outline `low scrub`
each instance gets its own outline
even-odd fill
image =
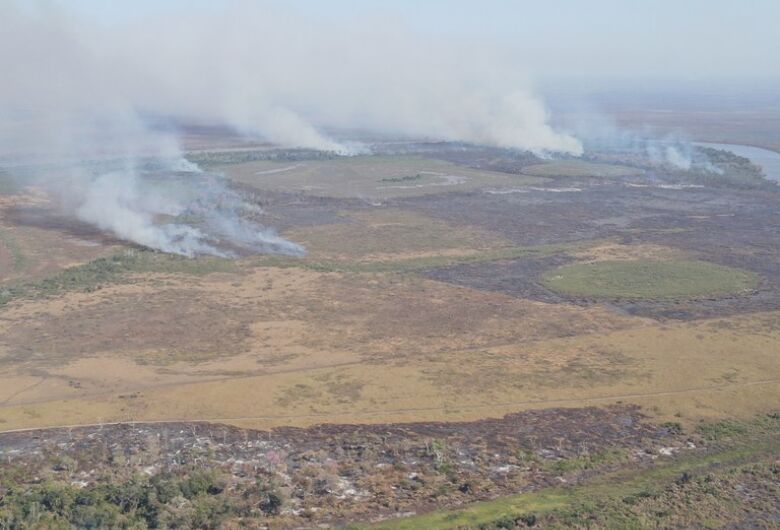
[[[35,282],[21,283],[0,287],[0,307],[13,300],[45,297],[58,295],[67,292],[91,292],[106,284],[127,280],[131,273],[168,273],[203,274],[222,271],[227,272],[235,270],[236,266],[230,260],[210,257],[204,257],[195,259],[152,251],[145,251],[131,249],[107,258],[102,258],[77,266],[66,269],[54,275]]]

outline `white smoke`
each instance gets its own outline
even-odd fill
[[[159,225],[154,222],[155,214],[163,213],[173,215],[179,214],[183,207],[178,204],[149,204],[142,200],[144,194],[139,187],[138,180],[134,174],[124,171],[103,174],[91,181],[76,212],[79,219],[93,223],[101,229],[112,232],[120,237],[148,247],[179,254],[190,255],[195,253],[220,254],[215,248],[202,242],[203,236],[197,229],[179,224],[169,224]]]
[[[718,174],[722,174],[723,170],[712,163],[706,154],[697,149],[693,142],[681,134],[660,134],[648,127],[633,129],[619,126],[614,119],[604,112],[588,109],[583,111],[575,108],[561,114],[562,120],[582,142],[587,151],[604,153],[619,152],[629,156],[637,156],[643,161],[656,166],[685,171],[700,171]]]
[[[689,170],[692,166],[692,161],[691,157],[687,156],[678,148],[674,146],[666,146],[664,151],[666,160],[672,165],[683,170]]]
[[[517,59],[502,57],[501,51],[492,47],[424,38],[399,23],[377,18],[321,21],[298,12],[255,2],[228,2],[225,7],[206,13],[189,13],[183,30],[174,18],[148,20],[128,33],[134,53],[126,55],[130,62],[142,58],[133,68],[144,75],[128,82],[155,87],[155,80],[166,79],[166,89],[149,96],[148,105],[158,112],[163,101],[165,111],[187,117],[200,116],[207,120],[225,120],[242,131],[256,133],[277,143],[349,153],[349,147],[334,142],[320,131],[324,129],[363,129],[419,137],[460,141],[533,151],[539,154],[554,152],[580,154],[583,148],[574,137],[550,128],[544,104],[530,92]]]
[[[26,4],[0,0],[0,64],[4,72],[0,89],[0,164],[48,164],[49,169],[37,175],[37,181],[79,218],[138,244],[180,254],[225,254],[246,249],[300,254],[304,250],[249,220],[258,214],[219,178],[201,173],[181,156],[176,136],[149,127],[146,116],[173,118],[192,123],[228,124],[240,131],[283,145],[354,154],[364,147],[338,142],[322,131],[333,129],[365,129],[409,136],[462,141],[548,153],[582,153],[580,141],[549,126],[545,106],[530,93],[515,61],[501,59],[495,50],[427,39],[396,23],[382,23],[381,29],[372,21],[323,22],[293,10],[258,2],[227,2],[218,8],[190,7],[174,16],[160,16],[109,28],[52,3]],[[187,187],[174,175],[182,170],[194,175]],[[196,209],[197,223],[179,221]],[[143,168],[150,159],[158,161],[155,172]],[[158,185],[162,174],[172,175],[167,185]]]
[[[151,248],[187,256],[203,254],[226,257],[247,252],[267,252],[297,255],[306,253],[302,247],[279,236],[251,220],[252,215],[262,213],[258,207],[243,200],[239,194],[231,189],[217,176],[203,173],[197,168],[174,172],[174,167],[182,165],[179,160],[174,160],[148,173],[135,167],[126,167],[120,171],[101,172],[90,178],[81,177],[82,191],[74,195],[72,187],[67,195],[78,197],[78,204],[75,211],[77,217],[119,237]],[[180,222],[181,216],[188,216],[188,223]]]
[[[551,129],[543,103],[531,93],[516,57],[506,58],[498,47],[426,38],[397,22],[380,18],[322,19],[273,3],[233,1],[209,7],[194,6],[170,15],[161,14],[109,29],[67,11],[16,9],[9,3],[0,8],[0,43],[8,52],[6,60],[25,72],[30,62],[38,70],[32,78],[40,84],[31,91],[25,90],[25,100],[48,97],[52,90],[72,104],[74,99],[86,107],[105,98],[120,101],[146,113],[209,123],[223,123],[281,145],[350,153],[354,150],[330,138],[323,130],[357,128],[420,137],[471,142],[533,151],[539,154],[548,152],[581,153],[581,145],[573,136]],[[0,95],[9,89],[0,86]]]
[[[716,174],[723,174],[723,169],[713,164],[705,153],[697,151],[696,146],[687,139],[672,135],[669,135],[656,139],[646,137],[640,144],[645,153],[652,163],[662,166],[669,166],[677,170],[688,171],[701,171]]]
[[[667,165],[679,170],[688,171],[693,167],[692,145],[675,137],[667,137],[659,140],[653,137],[646,136],[634,142],[646,155],[650,162],[657,165]]]
[[[76,22],[55,11],[30,14],[5,3],[0,12],[0,62],[8,74],[0,85],[0,164],[11,165],[17,171],[26,167],[28,181],[48,191],[59,206],[77,218],[124,239],[152,248],[189,256],[200,254],[228,256],[244,252],[277,252],[301,255],[303,248],[279,237],[250,219],[258,213],[218,176],[204,174],[193,164],[182,157],[175,136],[150,129],[137,110],[135,103],[116,83],[104,58],[81,43]],[[180,222],[179,217],[199,209],[189,222]]]

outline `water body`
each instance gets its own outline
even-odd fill
[[[780,182],[780,153],[756,147],[732,144],[709,143],[705,142],[697,142],[695,145],[730,151],[739,156],[747,158],[753,163],[762,167],[766,176],[768,179]]]

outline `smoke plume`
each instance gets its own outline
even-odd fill
[[[337,141],[324,130],[363,129],[411,137],[462,141],[546,153],[582,154],[582,146],[574,136],[552,129],[543,103],[532,94],[517,62],[490,48],[426,38],[395,22],[378,19],[321,20],[278,5],[253,2],[229,2],[218,8],[193,7],[175,15],[162,15],[108,27],[48,3],[30,5],[0,1],[0,61],[4,74],[0,89],[0,165],[49,164],[35,179],[81,219],[138,244],[181,254],[225,254],[228,247],[299,253],[303,250],[249,220],[258,213],[216,175],[206,175],[182,159],[176,136],[152,128],[144,117],[164,117],[187,123],[226,124],[245,134],[285,146],[304,147],[349,154],[361,148]]]
[[[577,108],[576,106],[565,111],[561,109],[558,117],[567,129],[572,130],[586,151],[601,153],[621,153],[630,157],[637,157],[640,161],[662,168],[684,171],[696,171],[722,174],[723,170],[712,163],[706,154],[699,151],[689,139],[680,134],[661,134],[647,127],[632,129],[620,126],[606,113],[598,110]]]

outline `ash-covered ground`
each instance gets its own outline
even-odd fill
[[[125,424],[0,434],[0,476],[15,477],[16,487],[29,487],[53,480],[73,485],[77,490],[88,491],[113,483],[118,487],[140,475],[145,481],[187,476],[208,470],[216,484],[210,495],[235,498],[236,516],[251,517],[274,528],[303,527],[390,518],[565,483],[573,484],[598,472],[625,467],[637,468],[705,444],[701,438],[681,435],[674,426],[660,427],[647,422],[636,406],[616,406],[605,408],[557,409],[527,412],[474,422],[367,425],[320,425],[306,429],[280,428],[269,431],[246,430],[225,425],[198,423]],[[270,493],[281,503],[272,509],[263,503]],[[0,499],[5,491],[0,483]]]

